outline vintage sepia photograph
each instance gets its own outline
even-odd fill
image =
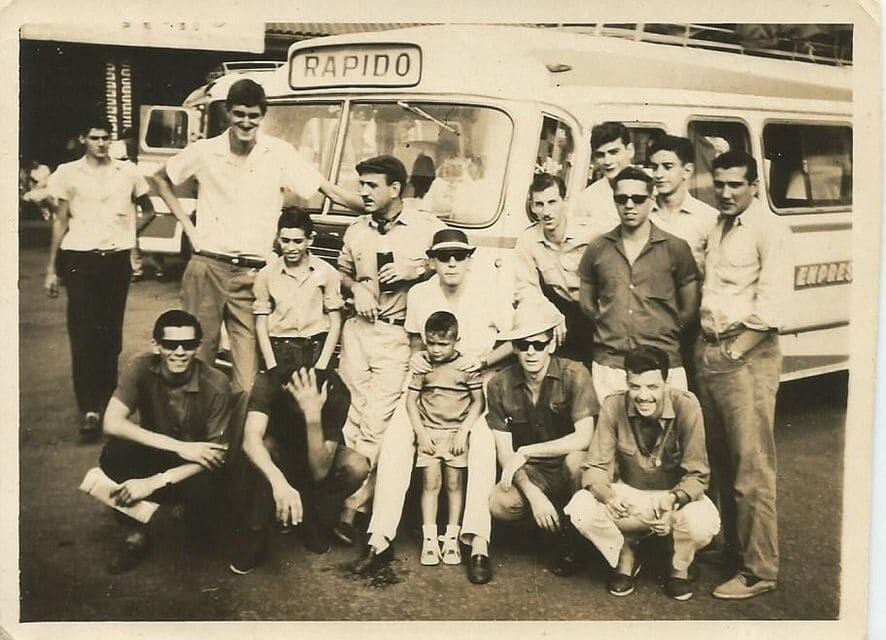
[[[463,623],[522,623],[488,632],[573,637],[630,622],[635,634],[773,637],[782,622],[809,637],[865,637],[871,500],[881,192],[879,7],[793,3],[783,17],[754,1],[745,15],[660,10],[640,2],[633,12],[593,8],[443,16],[439,12],[289,11],[293,23],[242,15],[180,19],[96,14],[96,20],[20,16],[3,30],[19,99],[9,119],[18,141],[4,156],[18,171],[18,208],[10,214],[9,281],[3,298],[11,327],[5,403],[4,504],[0,637],[174,637],[257,634],[265,627],[179,625],[186,622],[435,622],[414,632],[448,638]],[[305,638],[319,630],[300,624],[270,627],[266,633]],[[354,628],[327,625],[323,634],[354,633]]]

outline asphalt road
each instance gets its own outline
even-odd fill
[[[296,535],[275,537],[267,562],[246,577],[229,573],[226,543],[213,547],[193,537],[164,511],[157,513],[153,554],[144,565],[125,575],[109,575],[104,567],[118,540],[118,528],[109,510],[76,490],[85,472],[97,463],[100,444],[80,445],[64,316],[64,294],[52,301],[42,293],[46,232],[39,228],[23,230],[20,260],[21,410],[20,441],[21,621],[190,620],[543,620],[748,619],[833,619],[839,615],[840,542],[844,428],[847,376],[839,374],[783,385],[779,395],[776,435],[779,459],[778,501],[782,568],[778,591],[748,601],[729,603],[716,600],[709,593],[726,575],[717,564],[703,564],[693,600],[677,603],[664,595],[654,570],[640,575],[636,592],[628,598],[614,598],[605,591],[606,572],[599,561],[590,562],[586,572],[570,578],[558,578],[545,569],[543,544],[524,531],[495,529],[493,552],[495,579],[485,587],[468,584],[462,567],[423,567],[419,565],[415,501],[397,542],[391,581],[381,584],[354,579],[345,568],[356,552],[340,546],[320,557],[304,551]],[[123,358],[148,348],[151,324],[160,311],[178,305],[178,283],[148,280],[132,285],[126,316]]]

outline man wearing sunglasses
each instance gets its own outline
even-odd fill
[[[104,432],[111,437],[101,453],[100,466],[108,477],[120,484],[112,494],[119,506],[130,506],[144,499],[171,504],[185,504],[186,516],[196,525],[219,522],[215,507],[221,501],[214,497],[214,479],[209,476],[224,464],[227,451],[227,430],[232,398],[230,384],[226,376],[195,357],[202,338],[202,329],[196,318],[183,310],[169,310],[159,316],[153,328],[153,353],[138,355],[125,367],[104,416]],[[117,512],[126,532],[122,545],[108,567],[113,574],[131,569],[145,557],[149,546],[147,526]],[[138,424],[132,419],[137,412]],[[196,535],[209,535],[205,530]]]
[[[512,353],[510,343],[502,340],[502,335],[511,329],[512,310],[508,300],[496,300],[496,293],[482,273],[471,271],[475,248],[462,230],[446,228],[435,233],[427,255],[435,276],[413,287],[407,297],[405,328],[410,338],[411,367],[417,374],[431,371],[424,344],[424,327],[428,317],[436,311],[447,311],[455,315],[459,324],[458,350],[463,356],[465,371],[484,373],[487,380],[494,366]],[[370,538],[355,568],[367,574],[392,557],[390,545],[396,534],[410,480],[414,447],[414,433],[402,403],[394,413],[384,439],[379,458],[375,500],[369,528]],[[495,452],[493,438],[482,415],[472,426],[468,449],[468,475],[464,516],[460,539],[471,547],[468,574],[469,581],[479,584],[488,582],[492,576],[488,547],[491,525],[488,508],[488,496],[495,480]]]
[[[562,509],[580,486],[581,468],[585,461],[599,407],[587,367],[576,362],[554,356],[553,330],[560,318],[548,305],[532,306],[524,305],[517,310],[515,327],[510,336],[518,361],[495,375],[487,386],[488,423],[493,431],[499,464],[502,468],[501,480],[490,493],[489,508],[494,520],[513,521],[531,517],[538,528],[548,534],[555,556],[552,569],[556,575],[572,575],[579,567],[577,553],[578,535],[563,514]]]
[[[691,326],[698,313],[699,301],[698,272],[690,247],[685,241],[662,230],[648,219],[653,205],[653,180],[642,170],[629,166],[615,177],[613,199],[621,220],[619,226],[593,240],[588,246],[579,267],[581,280],[580,301],[583,311],[595,324],[592,376],[597,396],[603,400],[609,395],[626,389],[627,383],[623,362],[626,352],[638,346],[653,346],[661,348],[668,355],[671,366],[668,378],[671,387],[687,389],[687,378],[680,354],[681,337],[685,327]]]
[[[288,142],[260,133],[260,127],[267,110],[266,96],[262,86],[248,78],[230,85],[225,108],[231,126],[219,136],[197,141],[172,158],[153,177],[156,189],[183,228],[195,251],[182,278],[183,307],[199,318],[206,334],[199,356],[206,362],[215,362],[223,320],[230,339],[234,381],[242,390],[249,391],[258,370],[258,354],[253,313],[253,284],[258,271],[272,252],[277,220],[286,195],[294,195],[305,202],[319,192],[355,210],[364,208],[360,197],[333,184],[302,158]],[[173,189],[193,179],[197,182],[197,222],[192,222]]]

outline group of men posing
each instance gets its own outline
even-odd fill
[[[220,504],[207,493],[223,480],[235,497],[232,572],[248,573],[263,559],[270,532],[298,530],[309,550],[323,554],[335,538],[351,545],[364,538],[361,513],[372,512],[354,572],[370,574],[389,562],[416,458],[423,469],[421,564],[459,564],[464,544],[470,582],[489,582],[492,521],[527,520],[552,539],[554,573],[569,576],[585,565],[588,539],[613,568],[606,587],[615,596],[629,595],[642,563],[638,547],[650,534],[673,541],[665,592],[682,601],[692,596],[692,559],[725,526],[715,545],[734,576],[713,590],[716,597],[741,600],[775,589],[778,569],[773,419],[781,364],[778,342],[779,310],[790,275],[785,234],[757,202],[757,164],[746,152],[729,151],[715,159],[712,176],[719,212],[687,192],[694,151],[687,139],[663,135],[649,149],[650,174],[631,165],[634,149],[624,125],[604,122],[591,132],[593,161],[604,176],[568,202],[561,178],[537,173],[528,191],[535,222],[517,240],[515,300],[503,299],[473,264],[470,239],[402,198],[408,175],[400,160],[383,155],[358,163],[359,195],[327,181],[287,143],[258,132],[267,107],[262,88],[248,79],[232,85],[227,101],[230,129],[186,148],[152,178],[195,248],[182,280],[183,310],[168,310],[155,321],[152,352],[137,357],[116,376],[129,274],[129,250],[135,242],[134,204],[150,209],[147,182],[128,164],[108,158],[109,124],[96,120],[83,128],[84,158],[60,167],[49,183],[59,203],[45,285],[56,296],[60,273],[66,286],[74,384],[86,435],[109,435],[100,460],[122,507],[146,499],[186,506],[178,511],[196,523],[218,521],[204,515]],[[311,255],[313,221],[300,209],[281,209],[286,191],[307,199],[317,191],[362,213],[345,232],[337,269]],[[127,571],[145,557],[149,543],[146,526],[120,515],[127,531],[110,569]],[[223,322],[230,337],[234,384],[213,367]],[[196,224],[185,213],[173,189],[192,178],[198,183]],[[449,505],[444,535],[438,536],[437,496],[445,484]],[[340,341],[339,372],[329,366]]]

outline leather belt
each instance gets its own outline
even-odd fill
[[[396,326],[401,326],[401,327],[405,325],[405,318],[396,318],[378,317],[376,321]]]
[[[265,266],[266,261],[262,259],[243,256],[221,254],[203,250],[194,253],[195,255],[206,257],[218,261],[235,266],[254,269],[259,269]]]

